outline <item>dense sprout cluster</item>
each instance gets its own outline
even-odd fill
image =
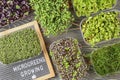
[[[119,13],[115,12],[109,12],[107,13],[101,13],[98,15],[97,16],[88,18],[85,22],[83,22],[82,26],[82,30],[84,37],[86,41],[93,45],[98,42],[106,40],[109,40],[113,38],[117,38],[120,37],[120,22],[117,18],[117,17]]]
[[[69,1],[68,3],[69,0],[30,0],[30,2],[32,7],[35,11],[35,16],[36,14],[35,18],[41,25],[44,30],[45,35],[49,35],[53,34],[51,35],[56,35],[61,32],[62,32],[71,25],[71,23],[73,19],[73,18],[69,10],[69,3],[68,5]]]
[[[19,61],[19,60],[28,59],[28,58],[36,56],[40,54],[40,48],[41,50],[39,40],[37,36],[35,31],[31,29],[24,29],[24,30],[12,33],[8,35],[1,38],[0,39],[0,61],[5,64],[7,64]]]
[[[78,41],[76,39],[70,38],[66,38],[59,40],[53,43],[50,47],[50,53],[54,60],[57,66],[57,68],[59,72],[60,73],[63,80],[82,80],[83,78],[84,76],[85,78],[87,71],[86,73],[87,69],[87,65],[86,65],[82,56],[80,50],[78,46]]]
[[[101,10],[113,8],[111,7],[115,4],[116,0],[73,0],[73,4],[75,8],[77,16],[89,16],[92,14],[90,13],[95,13]]]
[[[98,49],[97,50],[93,52],[91,57],[92,63],[96,72],[101,75],[105,75],[120,71],[120,42],[119,44],[115,44],[107,47],[105,47]]]
[[[17,20],[26,16],[30,13],[31,9],[31,8],[29,4],[29,0],[0,0],[0,27],[4,27],[3,26],[11,23],[16,20]]]

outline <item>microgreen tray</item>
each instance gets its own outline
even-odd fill
[[[83,79],[87,74],[87,72],[86,72],[88,68],[87,67],[87,66],[84,60],[78,45],[78,41],[76,39],[72,38],[68,37],[70,38],[64,38],[53,42],[50,46],[50,54],[52,58],[54,64],[57,68],[58,73],[59,72],[58,74],[60,74],[61,78],[67,80],[74,80],[78,79],[76,80]]]
[[[80,29],[82,33],[84,41],[86,42],[86,44],[93,46],[97,43],[103,41],[107,41],[113,39],[120,38],[120,24],[119,17],[118,17],[120,13],[118,12],[113,11],[111,12],[102,12],[97,15],[86,18],[83,19],[80,24]]]

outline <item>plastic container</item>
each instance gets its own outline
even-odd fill
[[[80,18],[81,16],[85,16],[89,14],[91,15],[87,16],[87,17],[91,16],[96,15],[101,12],[112,11],[116,11],[114,10],[120,11],[120,5],[119,7],[120,1],[119,0],[115,0],[115,5],[114,3],[111,7],[105,8],[105,6],[103,10],[102,8],[99,10],[96,9],[97,11],[92,10],[94,11],[90,13],[88,12],[88,14],[79,16],[78,17],[76,11],[73,1],[74,3],[74,0],[72,1],[73,5],[73,9],[75,13],[74,13],[76,18]],[[85,7],[86,8],[88,9],[89,12],[89,8],[90,7],[86,7],[86,4],[90,5],[86,2]],[[95,6],[96,7],[95,3],[93,7]],[[110,3],[106,5],[112,4]],[[80,3],[75,3],[78,4]],[[81,5],[77,6],[78,7]],[[79,0],[79,1],[80,1],[81,0]],[[81,3],[82,3],[82,2],[81,1]],[[83,3],[83,5],[84,5],[84,4]],[[104,5],[103,4],[103,6],[104,6]],[[102,9],[102,10],[101,11],[101,9]],[[86,10],[86,12],[87,12],[87,11]]]
[[[98,74],[97,75],[102,77],[111,76],[115,74],[120,74],[120,70],[119,67],[120,67],[119,63],[116,63],[115,65],[115,60],[116,61],[119,62],[118,57],[119,59],[119,54],[117,53],[120,53],[120,50],[117,49],[119,49],[120,46],[118,45],[120,45],[120,40],[119,43],[103,46],[100,48],[101,47],[97,48],[95,48],[97,49],[93,51],[91,55],[91,60],[93,67],[94,71]],[[103,50],[104,54],[101,53],[101,55],[105,55],[105,57],[103,56],[101,56],[103,58],[100,58],[100,52],[102,51],[99,50]],[[102,69],[100,67],[96,66],[96,64],[100,66],[100,64],[101,62],[102,67],[101,65]],[[96,57],[98,56],[99,58],[96,58],[96,60],[95,60],[95,56]],[[114,61],[114,62],[109,62],[111,63],[108,62],[112,60],[113,61]],[[95,61],[100,61],[99,62],[100,63],[97,62]],[[117,46],[118,46],[119,46],[118,48]],[[98,50],[99,52],[97,52]],[[105,60],[105,64],[104,62]],[[115,51],[112,51],[113,50]],[[113,58],[114,56],[114,59]],[[99,69],[101,70],[98,70]]]
[[[95,71],[93,64],[92,66],[91,56],[90,58],[91,53],[98,49],[99,48],[106,47],[111,45],[116,44],[120,42],[120,38],[116,38],[118,39],[114,39],[107,41],[103,41],[95,44],[96,47],[92,48],[94,47],[89,47],[84,49],[86,52],[87,50],[88,58],[87,56],[85,57],[89,63],[90,64],[86,63],[89,65],[90,65],[88,73],[88,77],[87,75],[85,80],[94,80],[92,79],[97,80],[110,80],[108,79],[113,80],[119,80],[120,79],[120,75],[119,77],[120,73],[118,72],[116,72],[112,74],[107,74],[106,76],[102,76],[96,72],[96,69]],[[83,49],[83,48],[82,47],[82,49]]]
[[[87,68],[88,70],[86,63],[85,63],[79,48],[77,40],[75,38],[67,37],[68,38],[63,38],[59,40],[55,41],[51,44],[49,50],[50,48],[50,52],[53,63],[57,70],[56,69],[58,76],[62,77],[57,80],[60,80],[61,78],[66,80],[68,79],[72,80],[73,78],[75,79],[79,79],[77,80],[82,79],[84,79],[87,74]],[[70,52],[75,49],[73,49],[73,48],[73,46],[76,48],[75,51],[77,50],[79,51],[74,53],[74,51],[73,51],[71,55]],[[76,66],[77,63],[79,67],[78,66],[76,70],[74,69]],[[75,59],[78,57],[75,57],[75,55],[79,57],[79,59]],[[67,63],[70,65],[68,66],[67,67]],[[73,62],[68,62],[70,61],[71,61]],[[66,63],[65,60],[67,61]],[[72,75],[75,74],[77,75]],[[68,53],[67,51],[68,49]],[[83,71],[80,71],[81,70]]]
[[[96,47],[95,46],[90,44],[90,43],[86,41],[84,35],[82,31],[82,27],[83,23],[89,18],[84,18],[80,23],[80,31],[82,34],[83,39],[86,44],[91,46],[94,47],[92,46]],[[113,13],[115,11],[111,12],[104,12],[105,14],[108,13],[106,14],[110,13]],[[97,15],[93,16],[91,16],[91,21],[92,19],[93,18],[97,16]],[[99,42],[102,42],[100,41],[96,42],[95,44]],[[105,41],[107,40],[103,40],[101,41]],[[119,20],[116,21],[120,22]],[[102,12],[101,12],[102,14],[104,13]],[[98,15],[100,14],[99,12]],[[115,39],[117,39],[116,37]],[[102,22],[101,21],[101,23],[102,23]],[[117,24],[117,23],[116,22],[116,24]],[[101,25],[101,24],[100,23],[100,25]],[[95,26],[95,25],[94,24],[94,26]],[[106,25],[106,27],[107,27],[107,26]],[[115,28],[115,27],[114,26],[114,28]],[[87,28],[86,27],[86,29],[87,29]],[[93,30],[93,32],[94,32],[94,31]],[[106,31],[106,33],[107,33],[107,32]],[[119,37],[118,36],[118,38],[119,38]],[[114,38],[113,37],[113,39],[114,39]],[[109,40],[110,40],[110,39],[109,38]]]

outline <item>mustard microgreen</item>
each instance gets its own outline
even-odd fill
[[[110,12],[106,13],[101,13],[98,15],[94,17],[90,17],[84,22],[83,22],[82,26],[82,30],[85,40],[92,45],[93,45],[98,42],[106,40],[109,40],[115,38],[119,38],[120,36],[120,22],[117,18],[119,13],[117,12]]]

